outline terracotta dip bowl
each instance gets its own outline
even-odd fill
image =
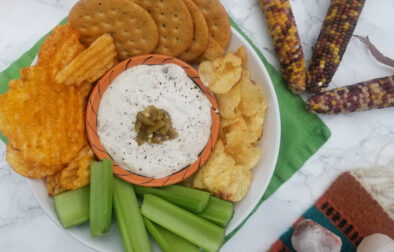
[[[218,111],[218,106],[215,97],[209,89],[202,84],[196,69],[179,59],[163,55],[149,54],[147,55],[136,56],[119,63],[106,73],[98,82],[92,91],[88,101],[86,112],[86,126],[88,138],[94,152],[100,160],[107,158],[112,160],[114,167],[114,174],[119,177],[133,184],[152,187],[164,186],[180,182],[186,179],[196,172],[207,160],[211,154],[215,146],[219,133],[219,123],[220,117]],[[140,65],[160,65],[172,63],[182,67],[190,78],[203,92],[209,100],[211,104],[211,112],[212,124],[209,139],[203,150],[192,164],[168,176],[160,178],[154,178],[142,176],[127,170],[117,165],[102,145],[97,130],[97,115],[102,96],[106,90],[111,84],[116,77],[129,68]]]

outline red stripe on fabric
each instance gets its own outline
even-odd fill
[[[328,199],[323,195],[315,204],[315,206],[320,212],[324,214],[327,219],[334,225],[335,225],[340,232],[356,247],[358,246],[362,239],[366,236],[364,232],[362,232],[355,222],[353,222],[351,217],[347,216],[344,212],[339,209]],[[333,218],[337,216],[340,217]]]

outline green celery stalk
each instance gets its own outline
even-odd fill
[[[232,203],[215,197],[211,196],[209,200],[208,205],[203,212],[197,214],[200,216],[220,226],[225,227],[227,226],[231,219],[233,215],[234,211],[234,207]]]
[[[90,187],[90,229],[92,237],[96,237],[101,235],[109,231],[111,222],[112,214],[112,198],[113,176],[113,168],[112,163],[109,159],[105,159],[101,162],[94,162],[91,164]]]
[[[165,187],[157,188],[138,186],[134,186],[136,193],[141,196],[148,193],[162,198],[172,203],[182,207],[193,212],[197,213],[201,212],[207,207],[210,195],[208,192],[203,191],[185,187],[178,185],[172,185]]]
[[[150,241],[146,230],[144,224],[141,214],[140,214],[138,202],[132,185],[114,176],[114,194],[113,201],[115,216],[118,224],[124,247],[126,252],[147,252],[151,251]]]
[[[189,242],[181,237],[166,229],[158,225],[156,225],[147,219],[148,218],[143,217],[144,222],[147,229],[151,235],[163,251],[164,252],[200,252],[200,249],[193,244]]]
[[[223,243],[225,233],[224,229],[192,213],[156,196],[149,194],[145,194],[141,208],[141,212],[143,216],[178,235],[192,243],[208,251],[218,251]]]
[[[65,192],[58,195],[54,196],[54,200],[55,208],[57,215],[61,223],[64,228],[68,228],[82,223],[89,219],[89,186],[85,186],[75,190]]]

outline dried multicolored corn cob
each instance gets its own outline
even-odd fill
[[[328,114],[335,114],[369,110],[372,109],[379,109],[394,106],[394,76],[388,76],[348,86],[339,88],[318,94],[310,98],[307,103],[307,111]]]
[[[306,69],[304,56],[297,28],[290,4],[288,0],[259,0],[260,5],[264,13],[265,18],[267,22],[268,28],[271,35],[277,56],[284,76],[289,83],[289,87],[292,92],[297,93],[304,91],[306,84]]]
[[[331,4],[327,13],[318,39],[314,50],[308,74],[307,87],[308,91],[315,93],[321,92],[325,90],[329,84],[339,65],[348,44],[358,21],[361,12],[365,2],[365,0],[331,0]]]

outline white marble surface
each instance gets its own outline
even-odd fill
[[[272,242],[315,201],[341,172],[354,168],[373,166],[377,163],[385,164],[394,154],[394,107],[389,109],[335,116],[323,116],[322,118],[332,131],[332,137],[297,173],[260,207],[239,232],[223,247],[223,251],[266,251]],[[4,145],[0,144],[0,251],[93,251],[71,238],[51,222],[40,207],[22,178],[10,169],[4,160]],[[43,35],[63,18],[76,1],[72,0],[0,0],[0,71],[4,69],[30,47]],[[394,0],[369,0],[366,4],[355,33],[369,36],[379,49],[394,58],[394,33],[392,32],[394,24]],[[331,86],[336,87],[387,75],[394,74],[394,70],[377,64],[358,40],[352,38],[340,68],[334,78]],[[256,0],[222,0],[224,6],[270,61],[278,67],[263,17]],[[317,38],[322,21],[329,4],[329,0],[291,0],[307,60],[311,58],[311,47]]]

